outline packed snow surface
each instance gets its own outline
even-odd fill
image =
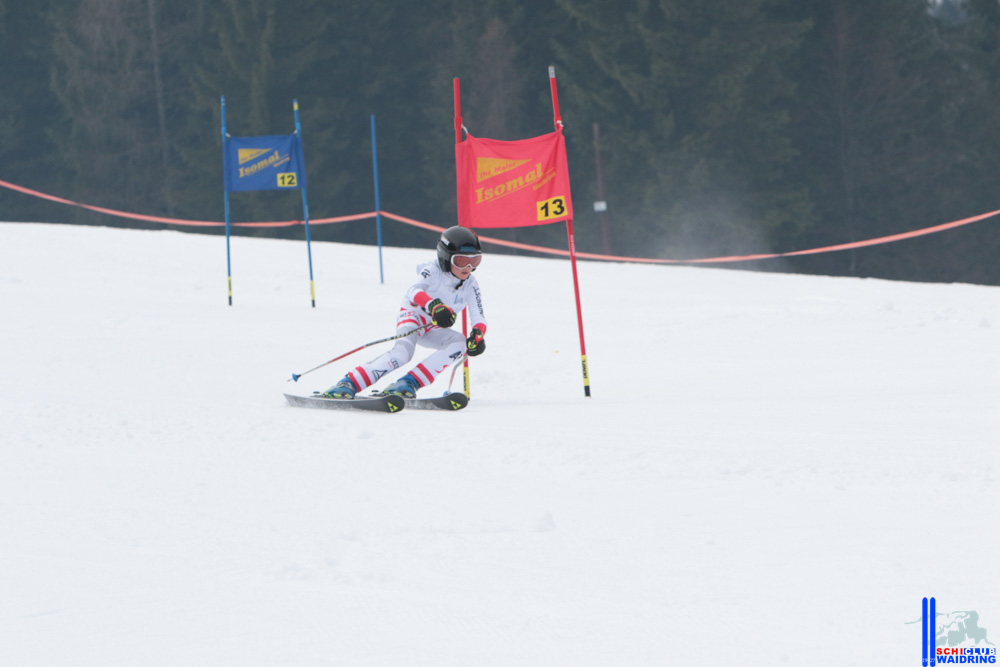
[[[223,237],[60,225],[1,223],[0,236],[0,664],[15,666],[442,666],[821,665],[920,664],[921,598],[935,595],[939,614],[973,609],[994,643],[1000,626],[1000,289],[696,268],[581,262],[579,270],[592,396],[586,399],[569,261],[487,255],[478,272],[489,324],[487,353],[471,361],[471,406],[459,413],[404,411],[396,415],[291,408],[282,392],[312,393],[386,348],[378,345],[289,383],[289,378],[369,341],[391,335],[402,294],[432,250],[385,248],[382,285],[376,247],[313,243],[317,307],[311,308],[306,243],[237,237],[232,240],[233,300],[229,307]],[[425,393],[446,391],[447,372]]]

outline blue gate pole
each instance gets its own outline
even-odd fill
[[[375,115],[371,114],[371,121],[372,148],[373,162],[373,169],[376,219],[377,240],[379,255],[380,277],[380,284],[384,284],[384,277],[382,253],[382,237],[380,207],[378,168],[376,141],[376,130]]]
[[[224,199],[227,265],[228,299],[229,306],[232,306],[232,288],[231,265],[230,238],[230,216],[229,193],[228,183],[229,181],[229,168],[227,156],[228,152],[226,122],[226,107],[225,96],[221,96],[221,127],[223,154],[224,184]]]
[[[929,600],[928,621],[928,638],[929,646],[928,651],[930,663],[929,664],[933,667],[936,663],[936,598],[931,596]]]
[[[303,182],[301,187],[303,204],[305,230],[306,236],[310,286],[311,302],[314,309],[316,305],[315,290],[313,274],[313,266],[311,252],[311,241],[308,206],[305,176],[305,169],[304,148],[302,138],[301,126],[299,116],[299,106],[296,98],[293,103],[296,131],[303,168]]]

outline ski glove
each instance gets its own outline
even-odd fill
[[[435,299],[426,305],[425,310],[431,317],[435,325],[444,328],[449,328],[455,323],[456,319],[455,313],[439,299]]]
[[[485,342],[483,332],[477,328],[473,328],[470,335],[467,340],[467,351],[469,356],[477,356],[481,354],[485,351]]]

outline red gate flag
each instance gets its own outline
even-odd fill
[[[456,144],[458,223],[464,227],[491,228],[531,226],[569,220],[573,218],[568,167],[564,138],[561,128],[555,132],[526,140],[508,141],[476,138],[466,133],[466,140]]]

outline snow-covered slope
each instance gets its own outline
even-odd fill
[[[936,595],[939,611],[977,609],[981,628],[1000,634],[1000,482],[1000,289],[980,286],[915,284],[694,268],[581,263],[580,275],[593,397],[584,399],[570,267],[566,261],[487,256],[478,273],[490,322],[487,353],[472,361],[472,404],[463,412],[343,413],[289,408],[281,393],[326,388],[355,363],[382,352],[378,346],[291,383],[287,379],[360,344],[391,335],[401,294],[432,250],[385,249],[386,283],[380,286],[375,248],[313,244],[318,308],[310,308],[305,243],[233,238],[233,308],[226,305],[225,246],[219,237],[85,227],[2,223],[0,244],[0,664],[33,666],[622,665],[919,664],[921,597]]]

